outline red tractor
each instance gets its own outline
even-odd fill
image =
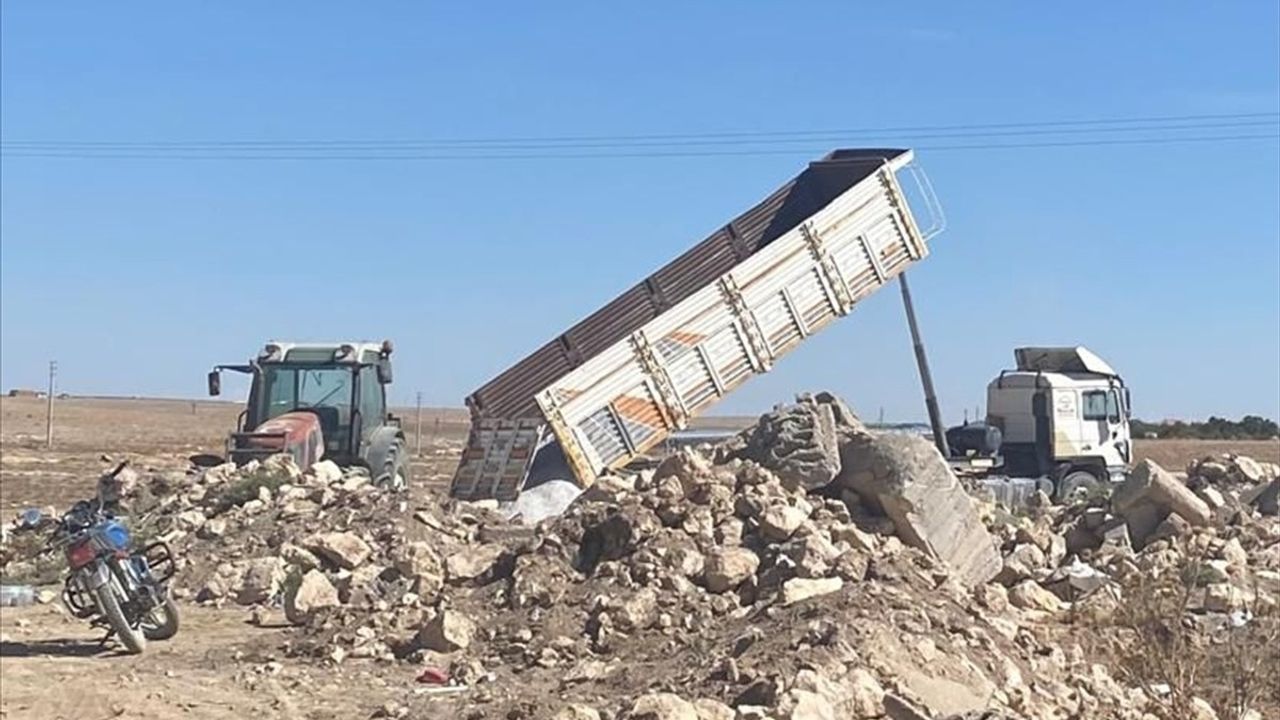
[[[345,467],[355,465],[367,468],[376,482],[398,489],[406,487],[410,475],[404,435],[398,419],[388,413],[385,388],[392,380],[391,343],[295,343],[268,342],[255,359],[244,365],[217,365],[208,375],[208,394],[215,397],[221,393],[221,371],[233,371],[253,376],[247,407],[240,413],[237,428],[227,439],[227,456],[238,464],[280,453],[289,453],[303,470],[324,458]]]

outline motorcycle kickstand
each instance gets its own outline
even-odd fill
[[[101,650],[106,648],[107,643],[112,639],[115,634],[115,629],[109,627],[104,637],[99,640],[98,644],[98,648]]]

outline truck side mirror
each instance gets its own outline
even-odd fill
[[[209,396],[216,396],[220,395],[220,373],[216,370],[212,370],[207,377],[207,387]]]
[[[389,358],[384,356],[379,359],[376,366],[378,381],[384,385],[392,383],[393,376],[391,362]]]

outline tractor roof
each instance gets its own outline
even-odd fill
[[[346,341],[328,342],[294,342],[273,340],[265,344],[258,356],[259,363],[284,362],[370,362],[383,354],[385,349],[389,355],[389,342]],[[349,347],[350,351],[339,355],[339,351]]]

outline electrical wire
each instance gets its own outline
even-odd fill
[[[816,146],[817,142],[867,146],[904,145],[927,151],[958,151],[1280,140],[1280,113],[1247,113],[1227,115],[1175,116],[971,125],[929,126],[935,130],[952,130],[956,132],[927,132],[902,128],[873,131],[823,131],[826,135],[814,135],[815,131],[777,131],[759,139],[725,138],[723,134],[685,134],[668,141],[631,142],[637,138],[657,136],[593,136],[629,140],[565,143],[563,138],[548,142],[514,144],[502,139],[469,140],[483,145],[452,145],[455,141],[82,141],[1,141],[0,154],[8,158],[295,161],[300,160],[363,161],[400,160],[419,161],[698,157],[813,154],[828,151],[831,145]],[[1043,136],[1049,139],[1021,142],[991,142],[929,145],[918,140],[1012,139]],[[1246,128],[1269,128],[1275,132],[1266,133],[1187,135],[1187,131],[1236,130]],[[1082,127],[1087,124],[1120,125],[1116,127]],[[790,132],[801,137],[778,137],[782,132]],[[779,147],[808,143],[802,147]]]
[[[907,126],[851,129],[754,131],[666,134],[622,135],[535,136],[496,138],[461,138],[426,140],[397,139],[377,140],[202,140],[142,141],[12,140],[0,140],[3,146],[48,149],[52,147],[101,148],[248,148],[361,146],[366,147],[504,145],[513,143],[546,144],[597,142],[605,146],[646,141],[663,141],[655,144],[699,144],[729,138],[736,142],[768,143],[806,139],[812,140],[872,135],[878,137],[908,134],[919,138],[921,133],[945,133],[928,137],[947,137],[1104,132],[1131,132],[1144,129],[1175,130],[1217,126],[1202,121],[1256,121],[1260,125],[1280,121],[1280,112],[1186,115],[1057,120],[1007,123]],[[1150,127],[1129,129],[1124,125],[1142,124]],[[1123,127],[1085,127],[1116,125]]]

